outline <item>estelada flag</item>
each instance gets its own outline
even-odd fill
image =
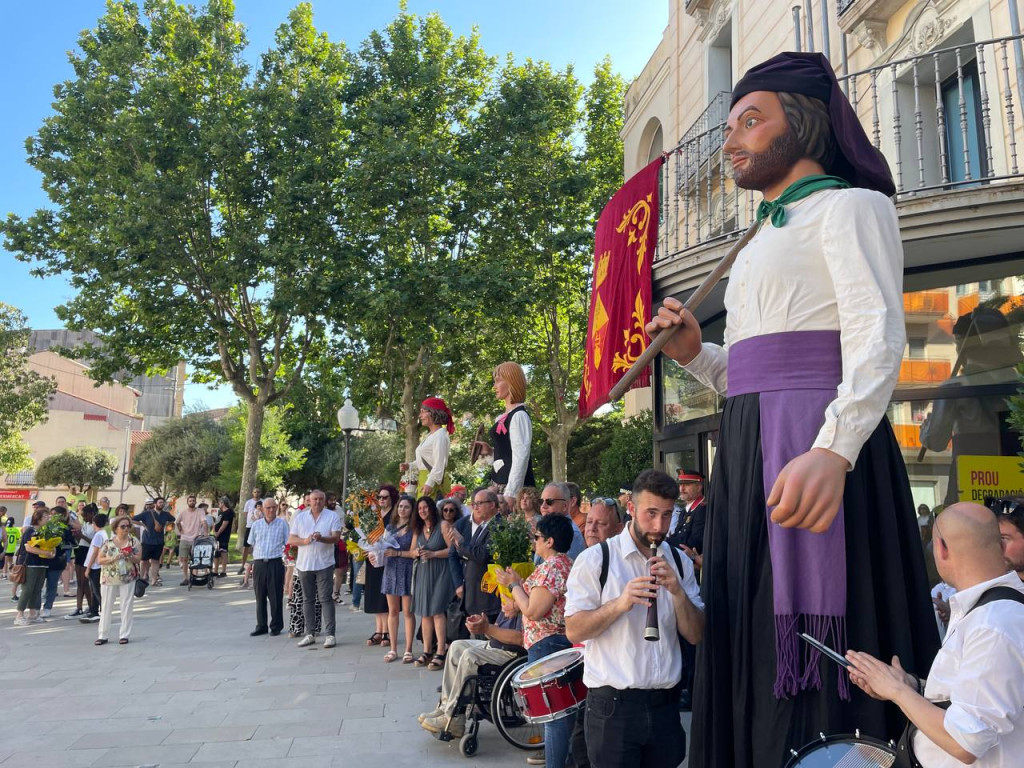
[[[608,400],[609,392],[647,347],[650,340],[643,329],[651,316],[652,288],[652,262],[658,235],[658,178],[664,160],[659,158],[637,173],[620,188],[603,209],[596,228],[595,250],[585,363],[578,408],[580,417],[585,419]],[[634,383],[634,388],[651,384],[649,368]]]

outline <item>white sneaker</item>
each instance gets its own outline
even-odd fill
[[[437,708],[429,712],[418,715],[418,722],[422,723],[425,720],[435,718],[444,715],[444,711],[441,707],[437,707]]]
[[[306,634],[297,644],[298,647],[306,647],[315,644],[315,637],[311,634]]]
[[[44,619],[48,619],[50,617],[51,613],[51,609],[44,608],[41,613],[41,617]]]
[[[526,758],[526,763],[529,765],[546,765],[546,756],[544,751],[541,750],[532,754]]]
[[[29,626],[32,622],[28,618],[24,617],[16,617],[14,621],[14,626]]]
[[[325,648],[332,648],[336,646],[336,639],[334,635],[328,635],[325,639],[323,646]]]

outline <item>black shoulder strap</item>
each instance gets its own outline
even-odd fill
[[[968,612],[969,613],[977,608],[992,602],[1000,600],[1009,600],[1017,602],[1024,605],[1024,594],[1019,591],[1008,586],[997,586],[986,590],[975,604]]]
[[[608,575],[610,554],[608,545],[606,541],[601,541],[600,545],[602,553],[602,564],[599,581],[602,592],[605,587]]]
[[[674,546],[669,546],[672,553],[680,579],[684,578],[684,575],[682,567],[678,548]]]

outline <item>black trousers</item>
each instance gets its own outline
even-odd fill
[[[686,757],[686,736],[682,727],[678,707],[679,688],[649,691],[632,689],[625,691],[603,688],[591,689],[588,695],[584,723],[586,742],[590,764],[596,768],[677,768]]]
[[[280,632],[283,628],[283,595],[285,568],[281,557],[268,560],[255,560],[253,567],[253,581],[256,600],[257,630],[268,630],[267,605],[269,601],[270,618],[269,630]]]
[[[86,594],[88,601],[90,615],[99,616],[101,605],[101,590],[100,577],[101,569],[89,569],[89,590]]]

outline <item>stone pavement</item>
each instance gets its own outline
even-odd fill
[[[118,646],[116,609],[111,644],[95,648],[96,626],[59,618],[74,609],[74,599],[58,599],[49,623],[15,628],[9,582],[0,581],[0,692],[0,767],[5,768],[151,767],[194,766],[201,768],[327,768],[335,766],[481,766],[501,768],[524,766],[526,753],[509,746],[489,723],[481,723],[478,753],[468,760],[459,754],[456,740],[445,745],[419,728],[414,715],[434,707],[441,673],[382,661],[385,651],[364,645],[374,626],[371,617],[338,606],[338,648],[298,649],[285,631],[280,637],[248,637],[255,624],[252,592],[238,588],[239,578],[231,576],[213,590],[167,586],[153,589],[136,604],[131,643]],[[166,584],[177,584],[176,573],[164,571]]]

